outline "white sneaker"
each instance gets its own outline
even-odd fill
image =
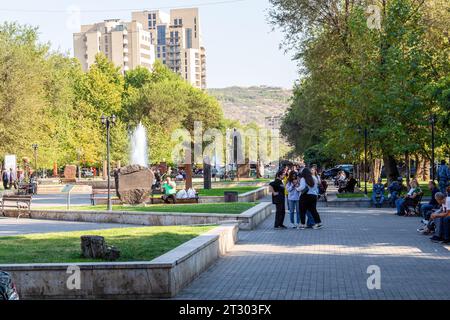
[[[323,228],[323,225],[319,223],[314,225],[313,226],[312,228],[316,230],[319,229]]]
[[[296,225],[291,223],[290,226],[291,228],[295,229],[297,226]]]
[[[306,225],[300,224],[298,227],[299,230],[305,230],[306,229]]]

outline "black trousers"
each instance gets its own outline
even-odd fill
[[[306,220],[306,212],[309,211],[312,215],[315,222],[316,223],[321,223],[320,215],[319,214],[316,207],[317,205],[317,196],[308,194],[305,194],[300,196],[300,212],[301,224],[304,225]]]
[[[8,189],[8,180],[3,180],[3,185],[5,190]]]
[[[164,194],[163,199],[166,204],[169,204],[170,203],[169,199],[171,199],[174,205],[176,203],[176,199],[175,195],[171,194],[173,195],[165,195]]]
[[[274,226],[277,227],[283,226],[285,217],[285,200],[275,203],[276,209],[275,222]]]

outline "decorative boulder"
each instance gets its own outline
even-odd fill
[[[139,165],[130,165],[119,169],[116,173],[116,188],[117,194],[122,202],[122,203],[134,205],[144,203],[150,200],[151,189],[154,179],[154,173],[149,169]]]

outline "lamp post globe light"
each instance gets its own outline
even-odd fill
[[[107,203],[107,209],[108,211],[112,211],[112,206],[110,188],[110,128],[115,124],[116,120],[116,116],[115,115],[109,116],[105,116],[104,113],[101,117],[101,123],[106,127],[107,147],[107,182],[108,186]]]

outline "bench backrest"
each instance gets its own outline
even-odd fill
[[[108,189],[92,189],[92,194],[108,194]],[[117,191],[113,188],[111,188],[110,192],[112,193],[110,194],[115,194],[116,192]]]
[[[30,200],[32,199],[32,195],[3,195],[3,197],[1,197],[5,200],[17,200],[15,199],[24,200]]]
[[[416,204],[417,206],[420,202],[421,203],[424,193],[423,192],[419,192],[421,193],[418,193],[416,197],[415,197],[413,202],[415,206]]]

